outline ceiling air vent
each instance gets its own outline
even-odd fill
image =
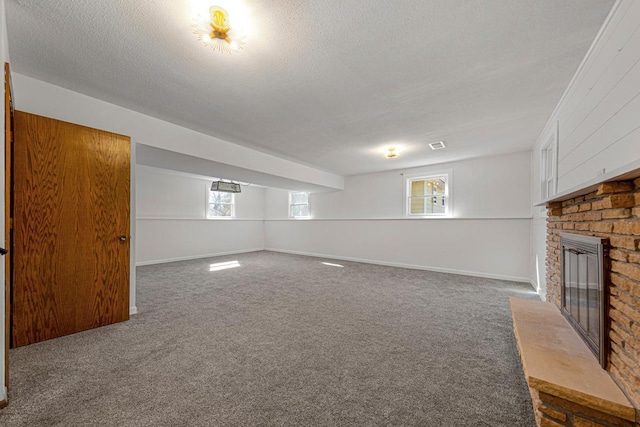
[[[443,141],[439,141],[439,142],[430,143],[429,145],[432,150],[436,150],[445,148],[445,145]]]

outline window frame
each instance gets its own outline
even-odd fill
[[[236,198],[234,193],[226,193],[231,195],[231,203],[217,203],[224,205],[231,205],[230,216],[220,216],[222,215],[211,216],[209,215],[211,202],[210,201],[211,193],[225,193],[227,192],[211,191],[209,184],[204,188],[206,189],[205,200],[205,218],[212,220],[223,220],[234,219],[236,216]]]
[[[408,218],[444,218],[453,216],[453,202],[452,198],[453,178],[453,170],[440,170],[440,171],[404,174],[404,190],[403,195],[404,199],[403,206],[404,216]],[[442,213],[423,213],[415,214],[411,213],[411,184],[415,181],[421,181],[445,177],[445,191],[443,196],[445,203],[445,211]],[[425,200],[428,198],[425,195]]]
[[[309,192],[301,191],[290,191],[289,194],[288,213],[288,217],[291,219],[302,220],[311,218],[311,213],[310,194]],[[307,206],[308,216],[294,216],[292,210],[293,206],[303,206],[305,205]],[[307,204],[302,204],[298,203],[296,204],[292,203],[293,194],[300,193],[306,194],[307,198]]]
[[[556,127],[548,139],[546,144],[541,148],[540,155],[540,183],[541,199],[544,200],[548,199],[556,195],[557,190],[558,152],[558,137],[559,128],[557,123]]]

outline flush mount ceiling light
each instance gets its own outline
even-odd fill
[[[232,26],[230,21],[228,12],[223,8],[219,6],[211,6],[207,17],[198,16],[193,24],[194,32],[203,43],[213,49],[221,52],[230,53],[243,47],[245,43],[245,38],[240,28]]]
[[[398,152],[397,152],[395,147],[389,147],[384,150],[386,159],[387,158],[394,158],[398,156]]]
[[[445,145],[443,141],[439,141],[439,142],[430,143],[429,145],[432,150],[436,150],[445,148]]]

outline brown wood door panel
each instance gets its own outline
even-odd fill
[[[91,224],[84,242],[85,250],[93,255],[91,275],[93,288],[84,289],[88,303],[82,316],[88,329],[129,319],[129,210],[113,209],[124,200],[129,200],[130,178],[129,161],[129,138],[118,135],[103,133],[88,136],[91,140],[87,166],[88,177],[86,181],[91,184],[86,212],[92,212],[87,221]],[[110,189],[110,191],[96,191],[96,188],[103,189]],[[119,283],[128,283],[124,289]],[[125,241],[120,240],[120,236],[125,236]]]
[[[129,234],[129,138],[118,135],[17,111],[15,117],[14,172],[14,224],[13,347],[20,346],[128,319],[129,291],[129,243],[120,241],[117,236]]]
[[[54,286],[59,280],[73,285],[74,279],[63,260],[73,258],[68,251],[74,247],[65,243],[66,235],[73,234],[74,219],[69,214],[72,203],[63,204],[66,198],[59,185],[65,174],[65,157],[60,141],[64,139],[63,132],[56,123],[40,124],[35,118],[17,111],[15,117],[14,172],[14,247],[13,334],[14,347],[72,333],[76,326],[61,319],[75,318],[72,286]],[[41,213],[52,212],[61,213],[54,218],[42,220]],[[72,220],[61,221],[64,216]]]

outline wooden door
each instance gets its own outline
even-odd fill
[[[17,111],[14,118],[13,185],[14,205],[12,345],[17,347],[129,319],[129,245],[130,141],[128,137]]]

